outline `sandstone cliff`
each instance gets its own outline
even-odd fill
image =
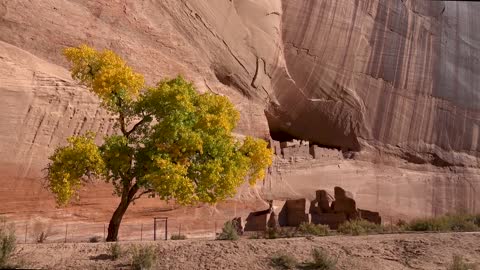
[[[0,213],[53,207],[51,198],[41,187],[39,180],[50,152],[68,136],[90,130],[98,131],[98,139],[113,129],[110,117],[101,110],[95,98],[71,81],[61,54],[62,47],[87,43],[99,48],[111,48],[121,55],[151,83],[163,77],[181,73],[194,82],[201,92],[210,91],[229,96],[243,114],[237,132],[281,141],[299,139],[337,151],[341,154],[316,160],[307,156],[285,158],[279,153],[267,180],[259,185],[256,195],[276,198],[309,196],[316,189],[333,189],[337,184],[352,192],[360,206],[382,212],[383,216],[407,217],[439,214],[456,210],[479,211],[480,198],[476,190],[480,188],[479,150],[480,102],[480,32],[480,4],[414,0],[220,0],[198,1],[191,0],[133,1],[54,0],[50,1],[0,0],[0,7],[0,166]],[[102,186],[97,186],[98,192],[85,194],[95,207],[106,204],[110,193]],[[252,199],[252,193],[243,190],[238,198]]]

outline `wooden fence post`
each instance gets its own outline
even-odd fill
[[[25,226],[25,243],[27,243],[28,228],[28,223],[26,223]]]
[[[64,242],[67,243],[67,239],[68,229],[68,222],[66,225],[65,234],[65,238]]]
[[[154,241],[156,241],[156,230],[157,226],[156,223],[156,219],[154,219]]]
[[[168,229],[168,219],[165,219],[165,240],[168,240],[168,235],[167,237]]]

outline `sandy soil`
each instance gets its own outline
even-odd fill
[[[273,269],[270,263],[270,258],[274,255],[282,252],[292,255],[300,261],[307,261],[311,259],[311,249],[317,247],[327,250],[330,255],[338,258],[339,269],[377,269],[446,269],[454,254],[461,254],[467,262],[480,264],[480,233],[433,233],[431,234],[402,234],[394,235],[344,236],[319,237],[310,239],[298,238],[268,240],[262,239],[242,239],[237,241],[192,240],[151,242],[121,242],[122,248],[127,249],[133,245],[157,245],[159,256],[156,269]],[[70,243],[64,244],[56,243],[54,244],[20,244],[14,257],[32,267],[46,269],[129,269],[130,258],[126,255],[116,261],[110,260],[107,251],[108,244],[102,243]]]

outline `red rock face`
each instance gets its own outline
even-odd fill
[[[414,162],[455,164],[468,162],[453,156],[452,150],[475,156],[480,148],[478,130],[480,96],[476,91],[480,81],[477,44],[479,39],[474,26],[480,24],[478,5],[453,3],[447,5],[438,1],[352,1],[306,1],[299,0],[283,2],[283,40],[287,72],[274,77],[274,92],[279,104],[271,105],[273,129],[285,132],[295,137],[309,140],[324,145],[356,150],[362,149],[367,145],[383,149],[386,145],[394,147],[401,157]],[[410,155],[419,158],[414,160]]]
[[[264,198],[300,198],[309,196],[317,189],[333,190],[333,186],[340,186],[352,192],[358,207],[380,211],[383,217],[404,217],[434,215],[457,210],[480,211],[480,197],[476,192],[480,187],[479,152],[480,146],[480,64],[479,60],[480,32],[480,5],[464,2],[369,0],[309,0],[113,1],[73,0],[35,1],[13,0],[0,3],[0,182],[0,212],[29,211],[53,206],[51,198],[41,187],[40,178],[48,156],[68,136],[91,130],[98,132],[98,139],[112,131],[112,119],[100,109],[95,98],[70,80],[61,51],[63,47],[87,43],[98,48],[110,48],[122,55],[136,70],[145,74],[149,83],[180,73],[193,81],[201,92],[211,91],[229,96],[243,115],[237,132],[277,140],[302,139],[322,147],[334,148],[343,151],[332,155],[330,150],[313,158],[304,151],[285,151],[293,154],[286,159],[280,152],[266,182],[260,184],[254,193],[244,188],[237,197],[249,199],[259,195]],[[109,205],[110,193],[104,187],[86,192],[87,204],[95,200],[94,207]],[[38,201],[47,203],[39,207]]]
[[[278,165],[277,173],[284,182],[277,188],[307,194],[307,189],[313,186],[333,189],[334,183],[338,183],[353,191],[359,201],[391,216],[434,215],[461,210],[479,211],[477,194],[480,178],[478,167],[480,105],[478,47],[480,37],[476,28],[480,23],[479,4],[432,1],[298,1],[283,1],[282,34],[286,67],[278,70],[273,78],[276,101],[268,107],[268,117],[273,136],[280,139],[293,137],[340,149],[358,151],[354,161],[326,161],[321,165],[316,161],[303,161]]]

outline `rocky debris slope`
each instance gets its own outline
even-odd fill
[[[161,77],[182,74],[195,83],[199,90],[228,95],[243,115],[237,132],[285,142],[297,138],[328,152],[324,157],[282,148],[267,180],[258,186],[258,193],[244,189],[238,196],[248,200],[259,195],[266,199],[307,197],[316,189],[332,190],[337,184],[352,192],[355,200],[368,208],[386,215],[407,217],[439,214],[457,210],[479,211],[480,197],[476,192],[480,187],[479,152],[480,101],[479,82],[480,6],[474,3],[433,1],[351,0],[301,0],[123,1],[63,0],[41,1],[12,0],[0,2],[0,95],[2,102],[0,109],[0,212],[8,212],[21,205],[40,208],[36,201],[46,202],[42,206],[53,206],[50,197],[42,190],[39,179],[48,156],[67,136],[91,129],[98,132],[98,140],[112,129],[112,119],[100,109],[96,100],[70,80],[61,51],[64,47],[87,43],[99,48],[110,48],[122,55],[136,70],[145,74],[149,83],[153,83]],[[95,187],[95,193],[85,192],[90,200],[109,199],[111,194],[103,187]]]
[[[378,269],[393,270],[418,269],[430,270],[446,269],[451,262],[454,254],[461,254],[466,262],[480,264],[480,250],[478,244],[480,237],[479,233],[444,233],[446,234],[388,235],[378,235],[351,237],[323,237],[310,239],[300,238],[266,240],[214,241],[194,241],[196,240],[158,242],[159,258],[156,269],[274,269],[270,263],[271,258],[279,254],[288,254],[301,262],[312,261],[311,252],[313,248],[319,248],[328,252],[330,256],[338,258],[338,269],[374,270]],[[106,243],[77,243],[61,244],[20,245],[16,257],[37,268],[52,269],[130,269],[128,256],[124,256],[118,261],[109,260]],[[137,243],[119,242],[125,251],[129,245],[136,244],[150,245],[155,243],[149,242]]]

